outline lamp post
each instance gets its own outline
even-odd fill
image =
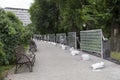
[[[83,30],[86,30],[86,24],[83,24]]]

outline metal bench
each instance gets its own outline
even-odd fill
[[[35,55],[32,51],[30,54],[27,54],[23,46],[24,45],[20,45],[16,47],[15,50],[16,62],[16,66],[15,73],[17,73],[18,69],[23,65],[27,65],[27,67],[28,67],[30,72],[34,71],[33,70],[33,68],[35,60]]]

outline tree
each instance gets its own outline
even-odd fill
[[[103,30],[103,32],[104,36],[109,38],[110,39],[111,39],[112,46],[114,51],[120,51],[120,14],[120,0],[111,0],[113,1],[107,0],[35,0],[35,2],[30,9],[31,14],[32,16],[31,18],[38,31],[39,31],[42,33],[51,33],[52,29],[54,33],[57,32],[65,32],[74,31],[79,33],[79,31],[85,29],[85,30],[94,29],[99,29],[99,28]],[[83,27],[84,23],[86,25],[85,28]],[[52,7],[49,6],[52,5]],[[55,11],[52,11],[53,10]]]
[[[119,46],[120,48],[120,35],[119,37],[120,33],[120,23],[119,25],[120,21],[120,1],[118,0],[111,0],[113,1],[105,0],[86,0],[86,4],[81,8],[83,9],[79,9],[79,11],[81,15],[80,16],[82,17],[83,25],[85,22],[86,26],[87,24],[86,29],[92,29],[101,28],[103,31],[105,36],[109,38],[110,40],[111,38],[111,44],[112,42],[111,46],[112,44],[111,49],[114,51],[120,51]]]
[[[111,30],[111,46],[112,44],[111,49],[114,51],[120,52],[120,0],[111,0],[113,1],[106,0],[106,3],[109,11],[111,15],[110,19],[109,17],[109,22]]]
[[[77,9],[81,9],[81,7],[80,0],[65,0],[64,3],[64,4],[63,8],[60,9],[60,13],[61,21],[60,19],[61,26],[66,32],[73,31],[79,32],[81,28],[81,16],[79,16],[79,11],[78,13]]]
[[[91,29],[95,29],[99,28],[103,29],[103,31],[106,37],[110,37],[110,28],[108,27],[106,27],[110,16],[112,15],[107,11],[109,9],[107,9],[105,0],[86,0],[86,4],[85,2],[84,5],[83,4],[82,9],[79,9],[79,12],[82,19],[82,24],[86,24],[86,26],[85,26],[87,30]]]
[[[58,20],[58,16],[59,12],[57,8],[55,3],[53,1],[43,0],[35,0],[35,1],[30,8],[30,10],[29,10],[31,15],[31,19],[33,23],[33,24],[36,28],[37,32],[42,34],[49,33],[56,33],[57,32]]]

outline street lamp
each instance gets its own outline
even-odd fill
[[[84,29],[86,26],[86,24],[83,24]]]
[[[83,30],[86,30],[86,24],[83,24]]]

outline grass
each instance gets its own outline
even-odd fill
[[[0,66],[0,80],[7,75],[8,71],[14,67],[14,65],[8,65],[6,66]]]
[[[27,51],[29,47],[29,45],[24,45],[25,52],[26,51]]]
[[[120,61],[120,52],[111,52],[111,58],[115,59]]]

